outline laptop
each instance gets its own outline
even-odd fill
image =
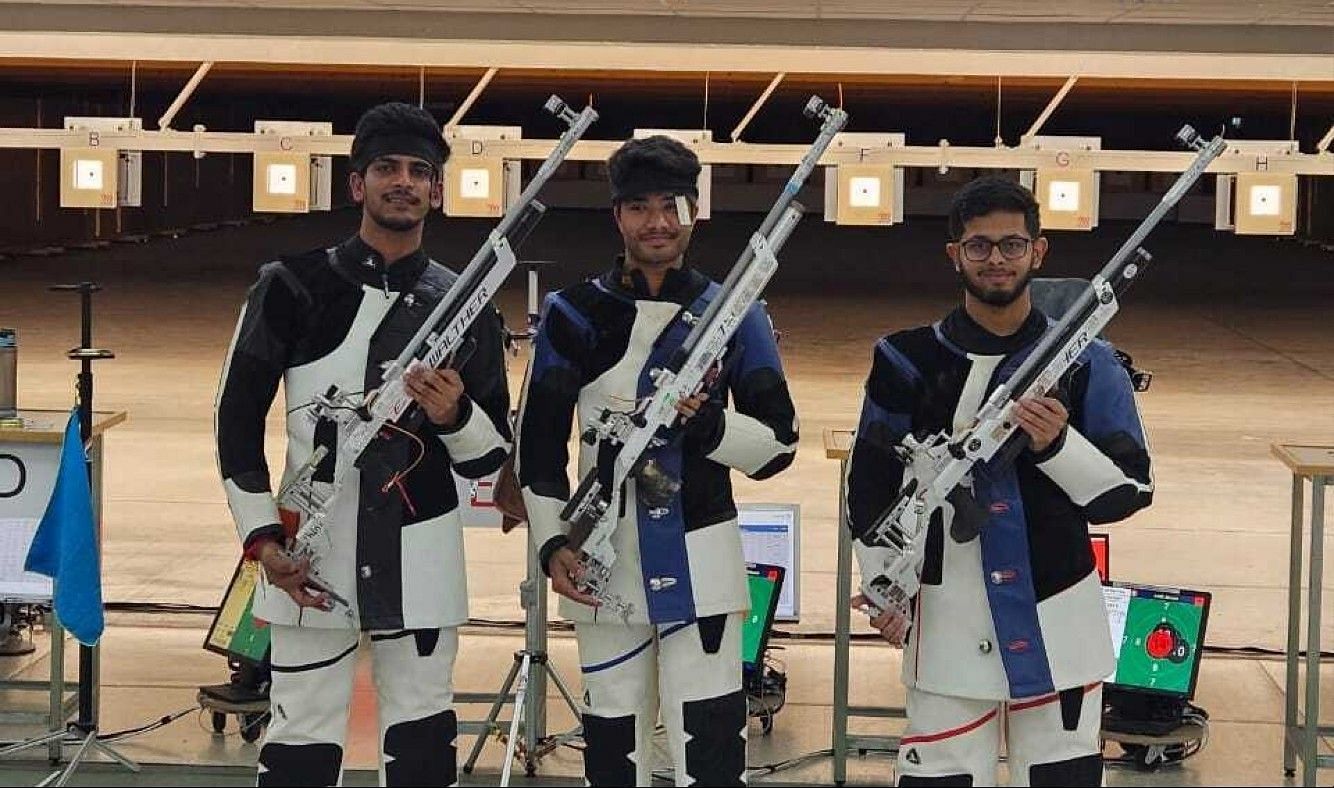
[[[777,611],[786,571],[784,567],[770,564],[747,563],[747,578],[750,595],[751,606],[743,625],[742,638],[742,656],[744,675],[749,676],[762,674],[764,654]]]
[[[1103,589],[1116,660],[1116,669],[1106,682],[1108,689],[1171,696],[1187,700],[1194,698],[1212,595],[1208,592],[1117,582],[1105,584]]]
[[[1195,693],[1202,656],[1212,595],[1208,592],[1121,582],[1104,584],[1103,590],[1116,661],[1115,671],[1104,681],[1105,712],[1102,726],[1107,730],[1147,735],[1162,735],[1176,729],[1182,722],[1184,712]]]

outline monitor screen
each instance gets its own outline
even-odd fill
[[[270,630],[268,626],[255,620],[252,614],[252,593],[258,580],[259,570],[258,561],[241,559],[211,625],[204,644],[204,649],[255,664],[262,664],[267,658],[270,642]]]
[[[785,574],[782,566],[748,563],[747,572],[751,606],[744,623],[742,637],[742,661],[748,670],[758,668],[763,658],[763,654],[775,616]]]
[[[1116,663],[1115,672],[1106,679],[1109,688],[1168,695],[1189,699],[1193,697],[1204,643],[1211,595],[1207,592],[1119,583],[1104,585],[1103,589]]]
[[[785,579],[777,610],[777,621],[798,621],[800,613],[799,599],[800,571],[800,506],[796,504],[748,503],[738,505],[738,523],[741,533],[743,552],[746,562],[779,566],[785,568]]]

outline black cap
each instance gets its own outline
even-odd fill
[[[697,178],[702,170],[698,158],[691,150],[679,141],[662,135],[626,141],[608,160],[608,171],[613,203],[659,192],[698,198]]]
[[[373,107],[364,113],[357,123],[350,158],[352,169],[361,173],[377,157],[387,155],[408,155],[423,159],[439,170],[449,155],[449,149],[443,138],[442,128],[431,114],[422,108],[400,102],[390,102]]]

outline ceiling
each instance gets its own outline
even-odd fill
[[[1300,122],[1327,127],[1334,118],[1334,0],[572,0],[44,0],[0,0],[0,100],[48,96],[125,93],[133,83],[146,107],[172,99],[202,60],[214,63],[196,100],[289,96],[317,101],[324,97],[354,103],[389,95],[418,98],[450,112],[490,66],[500,69],[473,113],[485,117],[501,102],[528,104],[550,91],[642,106],[716,106],[729,122],[759,96],[777,71],[787,74],[770,104],[814,93],[846,97],[849,106],[891,115],[897,106],[995,109],[999,92],[1005,108],[1032,119],[1072,74],[1080,77],[1054,122],[1066,114],[1201,110],[1273,115],[1284,129],[1292,105]]]
[[[182,8],[215,7],[221,8],[330,10],[403,11],[584,15],[633,15],[699,17],[754,17],[800,19],[863,19],[970,22],[1053,22],[1106,24],[1313,25],[1334,26],[1334,2],[1327,0],[1062,0],[916,0],[888,2],[884,0],[137,0],[133,5]],[[45,0],[44,5],[129,5],[121,0]],[[17,4],[25,0],[0,0],[0,4]]]

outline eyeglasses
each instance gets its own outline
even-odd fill
[[[959,246],[965,259],[970,262],[984,262],[990,259],[993,249],[998,248],[1003,258],[1011,261],[1020,259],[1027,254],[1032,244],[1032,239],[1021,236],[1006,236],[997,241],[993,241],[989,238],[977,236],[959,242]]]

